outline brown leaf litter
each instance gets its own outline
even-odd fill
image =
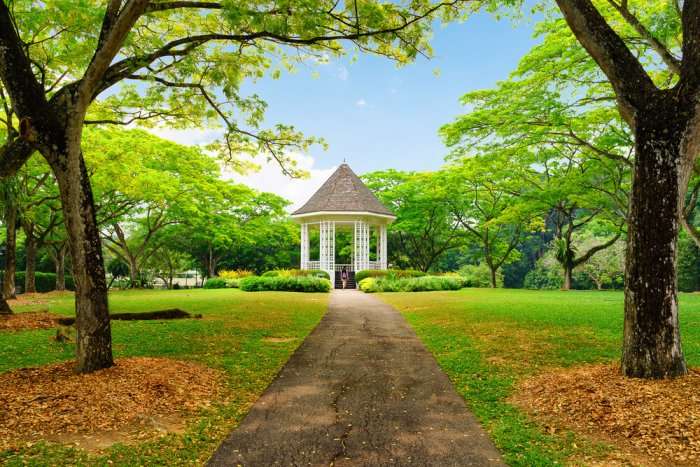
[[[526,380],[520,384],[518,390],[511,398],[512,402],[537,418],[570,428],[610,443],[621,449],[631,451],[635,458],[639,453],[652,465],[698,465],[700,461],[700,370],[691,370],[687,377],[663,380],[646,380],[623,377],[616,365],[588,365],[545,373]]]
[[[0,331],[14,331],[38,329],[47,329],[54,328],[58,325],[58,321],[62,316],[50,313],[46,311],[28,312],[16,313],[9,315],[0,315]]]
[[[42,439],[61,442],[74,442],[85,448],[99,449],[113,443],[143,438],[159,432],[180,431],[184,428],[184,419],[213,404],[223,395],[221,372],[192,362],[158,358],[119,358],[114,367],[85,375],[73,374],[73,361],[36,368],[17,369],[0,375],[0,449],[15,448],[27,442]]]

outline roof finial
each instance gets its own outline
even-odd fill
[[[344,156],[343,160],[343,164],[346,164],[346,159]]]

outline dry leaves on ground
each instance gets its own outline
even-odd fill
[[[17,313],[9,315],[0,315],[0,331],[5,330],[16,331],[20,330],[45,329],[55,328],[58,324],[58,320],[62,316],[46,312],[26,312],[22,313]]]
[[[612,442],[619,447],[632,449],[649,457],[652,464],[671,462],[686,465],[700,463],[700,371],[693,369],[687,377],[656,381],[626,378],[621,375],[618,367],[613,365],[590,365],[538,375],[523,382],[512,399],[514,403],[534,415]]]
[[[73,363],[69,362],[36,368],[14,370],[0,375],[0,448],[6,448],[27,440],[64,438],[72,434],[89,434],[129,430],[144,419],[192,415],[198,410],[210,405],[222,395],[221,376],[218,371],[190,362],[158,358],[126,358],[117,360],[114,367],[86,375],[73,374]]]

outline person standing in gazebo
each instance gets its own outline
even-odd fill
[[[347,284],[348,280],[348,274],[347,267],[345,266],[343,266],[341,271],[341,275],[342,289],[346,289]]]

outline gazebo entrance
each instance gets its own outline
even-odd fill
[[[396,217],[384,207],[347,165],[343,163],[338,169],[310,199],[304,206],[292,214],[292,218],[301,224],[301,258],[300,265],[302,269],[326,271],[335,285],[337,275],[345,266],[349,272],[372,269],[387,269],[387,227]],[[349,264],[336,262],[336,233],[343,230],[352,232],[351,252]],[[312,257],[311,238],[318,236],[318,245],[317,256]]]

